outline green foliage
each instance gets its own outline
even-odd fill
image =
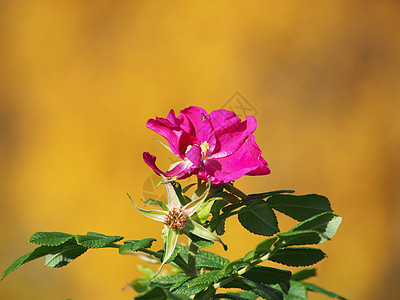
[[[179,274],[174,274],[156,277],[150,284],[150,285],[155,286],[157,286],[165,288],[169,290],[172,288],[173,289],[178,287],[183,283],[189,279],[189,278],[186,274],[182,273],[177,273]]]
[[[264,199],[270,197],[274,195],[282,194],[293,193],[296,191],[292,190],[276,190],[278,191],[263,192],[265,193],[248,194],[249,198],[253,199]]]
[[[289,266],[293,266],[297,267],[304,266],[308,266],[316,263],[326,257],[325,253],[320,249],[304,247],[285,247],[277,250],[269,259],[272,261]]]
[[[49,253],[44,256],[45,260],[45,265],[50,267],[57,268],[62,267],[73,261],[73,260],[81,255],[87,251],[87,248],[81,246],[76,244],[67,245],[68,243],[68,242],[58,249],[54,249],[54,248],[49,251]]]
[[[224,272],[220,270],[213,270],[215,271],[210,271],[201,275],[197,277],[192,278],[186,281],[180,285],[175,289],[172,291],[173,293],[186,295],[188,296],[196,294],[202,291],[206,288],[211,284],[216,282],[220,280],[224,277]]]
[[[120,254],[124,254],[142,249],[150,248],[151,247],[153,242],[157,240],[153,238],[144,238],[146,239],[138,240],[132,240],[124,241],[124,245],[121,245],[119,248],[119,252]]]
[[[340,224],[341,224],[342,218],[330,212],[322,213],[300,223],[291,229],[290,231],[314,230],[320,233],[321,237],[322,237],[320,243],[331,239],[335,235]]]
[[[30,237],[29,242],[34,244],[46,246],[56,246],[60,245],[73,238],[74,236],[70,234],[59,232],[37,232]]]
[[[172,254],[166,262],[173,265],[172,273],[155,271],[147,267],[141,269],[146,275],[131,282],[129,286],[139,294],[134,299],[183,300],[192,299],[203,300],[218,299],[253,300],[261,298],[271,300],[305,300],[309,291],[333,298],[344,299],[340,296],[315,285],[303,281],[316,275],[315,268],[301,270],[293,274],[288,270],[259,265],[263,262],[267,261],[293,267],[302,267],[314,264],[327,257],[322,250],[304,245],[317,245],[331,239],[336,233],[340,225],[342,218],[333,213],[328,198],[318,195],[289,195],[294,191],[284,190],[247,195],[231,184],[225,184],[219,187],[212,187],[205,201],[196,212],[193,219],[187,222],[185,228],[176,233],[184,233],[190,238],[191,246],[176,245]],[[55,268],[65,266],[90,249],[97,248],[117,248],[120,254],[139,252],[147,260],[158,263],[164,258],[165,246],[157,251],[151,250],[155,238],[147,238],[140,240],[127,240],[119,244],[123,236],[110,236],[98,233],[89,232],[85,235],[75,235],[59,232],[36,232],[28,241],[39,246],[34,250],[16,260],[3,274],[3,278],[22,265],[37,258],[44,257],[45,265]],[[225,233],[226,219],[236,215],[243,227],[252,233],[269,237],[259,243],[242,257],[231,262],[227,259],[214,253],[198,249],[212,245],[214,241],[222,242],[212,231],[220,235]],[[182,188],[179,183],[174,183],[173,187],[181,203],[185,204],[202,195],[209,186],[204,183],[200,184],[190,197],[185,194],[193,185]],[[278,211],[300,222],[287,232],[280,232],[275,211]],[[147,204],[160,206],[166,210],[166,205],[158,200],[146,199]],[[242,292],[218,292],[218,288],[235,288]]]
[[[140,300],[189,300],[191,299],[183,295],[173,295],[167,292],[166,290],[156,286],[136,296],[135,299]]]
[[[307,300],[307,295],[309,291],[312,292],[318,293],[328,297],[333,298],[344,300],[347,298],[345,298],[332,292],[326,290],[320,287],[310,283],[299,281],[291,280],[290,283],[290,289],[287,295],[284,296],[284,300]]]
[[[256,245],[255,249],[247,253],[243,259],[245,261],[249,261],[253,259],[261,257],[261,256],[266,254],[270,251],[272,246],[276,241],[279,238],[275,237],[271,237],[263,241]]]
[[[259,283],[268,284],[274,284],[282,282],[289,281],[291,278],[291,272],[289,271],[274,268],[262,266],[256,266],[245,273],[244,273],[243,277]]]
[[[196,264],[198,268],[204,268],[208,270],[219,269],[221,269],[225,267],[229,262],[229,260],[225,258],[214,253],[202,250],[199,250],[196,259]]]
[[[238,277],[224,286],[226,288],[238,288],[243,290],[250,291],[263,298],[263,299],[274,300],[282,300],[283,298],[283,294],[281,291],[264,284],[253,281],[242,277]]]
[[[326,197],[314,194],[297,196],[295,195],[289,195],[277,194],[270,197],[267,202],[269,206],[278,211],[285,214],[290,217],[298,221],[303,221],[315,215],[328,211],[332,211],[329,201]]]
[[[310,283],[302,282],[301,283],[306,289],[308,291],[316,292],[332,298],[342,299],[345,300],[345,298],[334,293],[326,290],[320,287]]]
[[[118,236],[108,236],[101,234],[90,232],[85,235],[71,235],[66,233],[54,232],[37,232],[31,236],[29,242],[41,245],[29,253],[16,260],[2,275],[2,279],[10,273],[22,265],[37,258],[44,257],[46,266],[57,268],[65,266],[84,253],[90,248],[100,248],[109,246],[115,242],[120,240],[124,237]]]
[[[312,277],[316,276],[316,270],[315,268],[312,268],[308,269],[304,269],[297,272],[292,275],[292,280],[299,281],[301,281],[309,278]]]
[[[88,232],[87,235],[76,235],[75,238],[78,244],[87,248],[101,248],[118,241],[122,240],[124,238],[121,236],[107,236],[102,234],[90,232]]]
[[[214,297],[214,299],[224,299],[243,300],[256,300],[257,296],[257,295],[251,292],[247,291],[241,291],[243,292],[231,293],[224,293],[216,294]]]
[[[211,246],[214,242],[209,240],[204,239],[194,234],[190,233],[186,233],[186,234],[197,247],[202,248],[206,248]]]
[[[322,239],[322,238],[319,233],[319,232],[311,230],[304,230],[302,231],[295,231],[291,232],[279,233],[277,235],[279,238],[279,243],[280,243],[286,246],[299,245],[319,244]]]
[[[2,279],[10,273],[22,265],[28,262],[41,257],[46,257],[45,262],[46,265],[52,267],[60,267],[64,266],[70,262],[77,257],[84,253],[88,249],[78,245],[77,245],[75,241],[68,241],[63,244],[56,246],[40,246],[35,249],[29,253],[19,258],[10,266],[3,272]]]
[[[198,250],[196,258],[196,265],[198,269],[203,268],[209,270],[219,269],[223,269],[230,261],[227,259],[221,256],[211,252],[203,250]],[[177,245],[176,251],[176,255],[179,255],[187,264],[189,255],[189,250],[187,246],[179,245]]]
[[[279,231],[278,224],[276,217],[272,209],[266,205],[266,201],[261,200],[254,202],[243,208],[239,211],[238,218],[243,227],[255,234],[267,236],[271,236]]]

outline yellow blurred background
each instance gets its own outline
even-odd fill
[[[144,126],[148,118],[166,115],[171,107],[177,111],[191,105],[201,106],[210,111],[229,105],[240,114],[233,102],[227,103],[236,92],[240,93],[258,120],[256,139],[273,172],[268,176],[242,178],[236,184],[247,193],[278,189],[294,189],[298,194],[317,193],[328,196],[335,211],[345,219],[335,238],[321,247],[330,256],[317,265],[318,275],[312,282],[352,299],[395,299],[400,292],[400,267],[399,250],[400,209],[398,188],[400,133],[400,39],[400,5],[398,1],[204,1],[200,2],[124,1],[5,1],[0,2],[0,268],[2,272],[18,257],[34,249],[26,242],[35,231],[61,231],[76,234],[92,231],[134,239],[155,237],[160,241],[161,225],[138,214],[125,195],[128,191],[137,201],[141,198],[152,172],[142,161],[142,151],[157,154],[159,163],[164,169],[170,164],[168,153],[151,139],[158,137]],[[141,261],[133,256],[120,256],[115,249],[90,251],[66,267],[57,270],[45,267],[42,260],[27,264],[0,282],[0,299],[133,299],[134,291],[122,291],[125,284],[140,275],[136,267]],[[232,260],[250,249],[263,238],[246,233],[234,218],[230,223],[224,239],[230,248],[226,255]],[[219,244],[210,249],[223,253]],[[282,230],[292,224],[283,222]]]

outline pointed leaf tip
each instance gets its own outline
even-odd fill
[[[154,210],[146,210],[138,207],[128,193],[128,196],[131,201],[137,210],[145,216],[152,219],[160,222],[164,222],[165,217],[167,213],[166,211]]]

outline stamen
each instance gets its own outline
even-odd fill
[[[185,212],[181,209],[179,208],[174,208],[168,212],[164,219],[164,223],[170,228],[177,230],[183,229],[185,226],[187,220],[187,216]]]
[[[200,145],[201,149],[202,157],[205,158],[203,157],[207,157],[210,146],[208,142],[206,141],[205,141]]]
[[[192,147],[192,145],[188,145],[186,150],[185,153],[186,154]]]

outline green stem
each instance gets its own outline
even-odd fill
[[[198,250],[198,248],[189,238],[189,249],[188,262],[188,266],[191,272],[189,276],[192,277],[197,277],[198,275],[196,263],[196,258]]]
[[[249,200],[249,196],[240,190],[231,183],[225,183],[223,184],[226,189],[227,190],[233,194],[240,197],[243,200]]]

